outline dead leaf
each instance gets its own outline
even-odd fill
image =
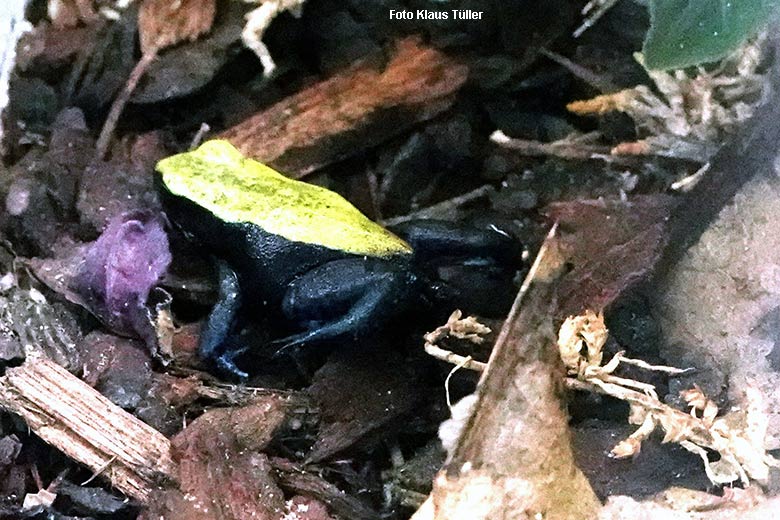
[[[138,15],[139,34],[141,40],[142,56],[131,72],[122,90],[116,97],[106,118],[96,144],[96,158],[103,159],[106,155],[117,124],[123,110],[141,79],[149,68],[160,50],[186,40],[194,40],[210,29],[214,19],[216,0],[182,0],[172,3],[167,0],[144,0]]]
[[[419,406],[423,392],[412,383],[420,377],[413,374],[414,367],[404,364],[400,358],[392,354],[380,355],[374,351],[369,354],[352,352],[344,354],[338,353],[316,373],[309,391],[321,407],[321,425],[318,438],[307,458],[311,462],[321,461],[356,444],[374,440],[377,434],[384,436],[390,435],[401,422],[401,418]]]
[[[163,52],[149,65],[143,81],[138,85],[131,98],[132,103],[156,103],[191,94],[206,85],[227,62],[230,56],[228,49],[230,45],[240,40],[240,33],[243,20],[244,6],[237,2],[229,2],[216,18],[211,31],[195,42],[170,48]]]
[[[570,315],[577,315],[585,309],[604,309],[626,290],[641,280],[651,271],[662,252],[667,240],[667,220],[674,203],[671,197],[657,195],[632,197],[629,201],[612,200],[583,200],[550,204],[544,211],[549,218],[559,222],[561,246],[572,268],[560,281],[558,318],[562,319]]]
[[[138,27],[142,54],[153,54],[165,48],[187,40],[192,41],[210,30],[215,17],[216,5],[216,0],[179,0],[173,2],[169,0],[144,0],[140,7],[138,15]]]

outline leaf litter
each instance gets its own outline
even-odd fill
[[[624,358],[619,352],[606,365],[602,365],[602,352],[608,333],[601,314],[587,311],[583,315],[569,317],[559,329],[558,346],[561,357],[570,375],[577,378],[567,380],[569,387],[601,393],[628,402],[630,406],[629,423],[640,426],[632,435],[615,445],[609,455],[615,458],[628,458],[640,452],[642,443],[659,427],[664,432],[663,443],[676,443],[701,457],[706,474],[713,484],[720,485],[739,481],[746,487],[752,480],[765,485],[768,480],[770,467],[780,467],[780,461],[767,453],[764,447],[768,420],[760,391],[750,384],[744,388],[747,406],[721,415],[716,404],[707,398],[699,388],[685,390],[680,393],[690,407],[690,413],[685,413],[661,402],[652,385],[631,379],[617,378],[611,374],[621,362],[629,362],[648,370],[679,374],[686,370],[671,367],[654,366]],[[720,460],[711,461],[709,451],[716,453]]]

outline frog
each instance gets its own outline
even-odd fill
[[[199,357],[218,372],[244,381],[250,374],[236,362],[248,348],[230,340],[243,308],[262,313],[292,332],[271,341],[278,351],[356,340],[391,323],[397,316],[425,300],[432,303],[448,291],[427,266],[444,257],[466,259],[474,265],[510,264],[519,258],[519,242],[501,229],[471,229],[436,220],[411,221],[391,230],[373,221],[341,195],[322,186],[291,178],[252,158],[246,157],[227,140],[211,139],[192,150],[168,157],[157,163],[155,179],[163,208],[169,220],[214,259],[218,278],[217,299],[201,329],[198,348]]]

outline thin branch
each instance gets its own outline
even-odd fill
[[[109,146],[119,119],[125,107],[132,95],[138,83],[154,60],[157,55],[157,50],[153,49],[152,51],[143,55],[132,71],[122,91],[115,99],[102,128],[96,144],[96,158],[100,160],[104,159],[108,150]]]

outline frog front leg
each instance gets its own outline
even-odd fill
[[[239,348],[229,348],[227,340],[235,325],[236,319],[242,303],[238,276],[224,260],[215,259],[218,276],[218,296],[217,301],[206,320],[201,331],[199,342],[199,354],[202,359],[212,364],[219,370],[242,379],[248,378],[248,374],[237,367],[234,359],[246,350]]]
[[[343,339],[352,339],[361,333],[377,328],[400,310],[406,308],[416,293],[416,278],[403,263],[373,258],[349,258],[332,261],[315,268],[294,280],[289,286],[283,299],[282,308],[284,315],[293,323],[305,329],[303,332],[275,341],[283,349],[306,344],[319,343]]]

